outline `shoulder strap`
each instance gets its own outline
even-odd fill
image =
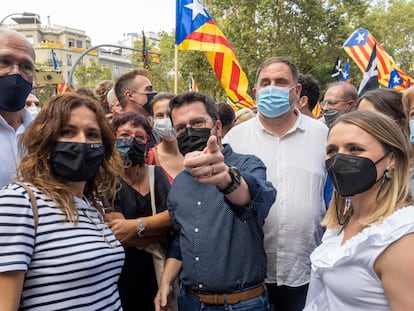
[[[35,233],[37,232],[38,222],[38,210],[37,201],[35,196],[33,192],[28,185],[22,182],[17,182],[17,184],[24,188],[27,192],[29,194],[31,206],[33,211]]]
[[[154,174],[155,166],[153,165],[149,165],[149,173],[150,191],[151,203],[152,211],[152,215],[156,215],[155,198],[154,184],[155,178]]]

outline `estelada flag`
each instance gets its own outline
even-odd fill
[[[176,5],[176,44],[179,50],[197,50],[204,51],[207,58],[216,75],[227,95],[231,101],[248,108],[255,106],[254,102],[247,92],[248,86],[248,80],[237,59],[234,51],[231,45],[209,14],[200,0],[177,0]]]
[[[362,72],[366,71],[367,67],[374,45],[376,45],[377,53],[376,51],[378,71],[378,80],[381,85],[388,87],[391,72],[395,67],[403,81],[399,86],[395,87],[395,89],[407,89],[407,82],[410,78],[406,73],[399,69],[393,59],[373,36],[365,29],[361,28],[354,31],[352,35],[347,39],[343,46],[345,50],[356,63]]]
[[[189,91],[193,91],[198,92],[198,87],[192,75],[193,74],[190,74],[189,79]]]

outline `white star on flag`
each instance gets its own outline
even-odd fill
[[[205,7],[203,5],[200,1],[201,0],[192,0],[194,1],[190,4],[185,5],[185,7],[191,9],[192,11],[192,20],[194,20],[197,16],[199,14],[204,15],[202,16],[208,17],[208,16],[205,11]]]
[[[393,79],[394,84],[395,84],[397,85],[401,83],[400,80],[401,79],[397,76],[396,75]]]
[[[358,33],[358,37],[356,39],[358,42],[359,43],[363,41],[364,41],[364,34],[362,33]]]
[[[348,73],[346,72],[342,72],[342,75],[345,80],[347,80],[348,76]]]

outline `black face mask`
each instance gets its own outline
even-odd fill
[[[177,138],[179,147],[180,153],[184,155],[190,152],[197,151],[202,151],[206,146],[211,133],[211,128],[187,128],[185,132]]]
[[[332,124],[340,115],[341,114],[340,111],[336,110],[328,110],[323,113],[323,115],[325,120],[325,124],[330,128]]]
[[[75,182],[82,181],[86,181],[95,176],[104,159],[105,151],[103,144],[98,144],[71,142],[55,142],[51,149],[49,161],[53,174],[66,180]]]
[[[153,92],[151,93],[147,93],[146,95],[147,99],[147,103],[143,105],[143,108],[150,114],[152,114],[152,109],[150,108],[152,108],[150,104],[152,100],[155,96],[156,94],[157,96],[157,92]]]
[[[338,153],[325,161],[325,166],[326,164],[328,174],[334,185],[336,190],[343,198],[364,192],[370,189],[377,181],[377,171],[375,165],[384,159],[388,154],[385,155],[375,163],[368,158]]]
[[[0,110],[11,112],[22,110],[25,106],[26,99],[31,91],[32,87],[32,83],[27,82],[20,74],[11,74],[13,75],[0,76]]]
[[[147,149],[147,144],[141,144],[137,142],[133,137],[127,140],[123,139],[117,139],[117,148],[124,163],[124,167],[132,167],[138,165],[145,164],[145,156]]]

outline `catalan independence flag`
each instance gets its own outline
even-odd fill
[[[341,76],[340,81],[349,83],[350,81],[350,74],[349,61],[347,60],[342,71],[342,75]]]
[[[197,50],[204,51],[209,62],[226,93],[233,103],[236,103],[244,107],[251,107],[256,105],[247,92],[248,86],[248,80],[237,59],[234,51],[229,42],[213,20],[200,0],[177,0],[176,5],[176,44],[179,50]]]
[[[189,79],[189,91],[193,91],[198,92],[198,87],[192,75],[193,74],[190,74]]]
[[[55,85],[57,94],[63,94],[67,92],[68,90],[68,86],[66,83],[66,81],[61,82],[63,83],[59,83]],[[51,51],[51,55],[53,60],[54,68],[55,71],[60,71],[59,64],[58,66],[58,61],[56,57],[56,55],[53,49]]]
[[[388,87],[391,73],[393,69],[397,70],[403,82],[394,88],[397,89],[406,89],[408,81],[410,78],[407,74],[398,68],[393,59],[373,36],[365,29],[361,28],[354,31],[350,37],[346,41],[343,46],[345,50],[356,63],[362,72],[366,71],[374,45],[376,45],[376,52],[378,72],[378,80],[381,85]]]

